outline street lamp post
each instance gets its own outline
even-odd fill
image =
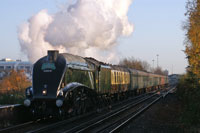
[[[153,73],[154,71],[154,62],[155,60],[153,58],[152,62],[153,60]]]
[[[158,57],[159,55],[157,53],[156,57],[157,55],[157,69],[159,65],[158,61]]]

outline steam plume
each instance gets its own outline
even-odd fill
[[[76,0],[75,4],[71,4],[65,5],[55,14],[48,14],[48,10],[42,10],[38,13],[33,16],[25,23],[19,28],[18,36],[21,48],[24,53],[27,54],[28,58],[31,62],[35,62],[39,58],[46,55],[48,49],[56,49],[62,52],[67,52],[83,56],[89,56],[94,57],[101,60],[108,61],[114,60],[116,52],[115,47],[117,44],[117,39],[121,36],[127,36],[131,34],[133,30],[133,25],[128,21],[127,12],[132,0]]]

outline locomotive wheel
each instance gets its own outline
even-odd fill
[[[85,87],[80,87],[72,88],[74,89],[66,94],[68,95],[64,96],[67,98],[68,104],[67,102],[68,106],[67,109],[65,109],[67,113],[68,114],[73,116],[83,114],[89,111],[91,111],[97,109],[101,104],[102,106],[101,98],[98,98],[98,95],[89,88]]]
[[[73,94],[73,115],[79,115],[80,113],[80,109],[81,111],[80,107],[81,109],[80,104],[81,100],[80,102],[81,97],[80,99],[79,95],[77,91],[74,91]]]
[[[73,92],[73,106],[74,104],[73,111],[74,115],[78,115],[82,114],[86,112],[86,95],[83,88],[79,89],[78,89]]]

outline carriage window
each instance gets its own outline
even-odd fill
[[[118,84],[118,72],[115,74],[117,74],[116,79]]]
[[[117,76],[115,71],[114,73],[115,79],[115,83],[117,83],[117,77],[115,76]]]

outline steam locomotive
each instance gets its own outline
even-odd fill
[[[121,100],[126,98],[130,96],[138,95],[149,91],[163,87],[168,84],[168,76],[159,75],[137,70],[122,67],[115,65],[111,65],[98,61],[93,58],[85,58],[67,53],[63,53],[59,54],[60,51],[52,50],[47,52],[48,55],[38,60],[34,65],[33,69],[32,86],[26,89],[26,98],[24,101],[24,105],[28,107],[34,115],[54,115],[65,116],[69,114],[81,114],[91,110],[104,107],[109,105],[113,102]]]

